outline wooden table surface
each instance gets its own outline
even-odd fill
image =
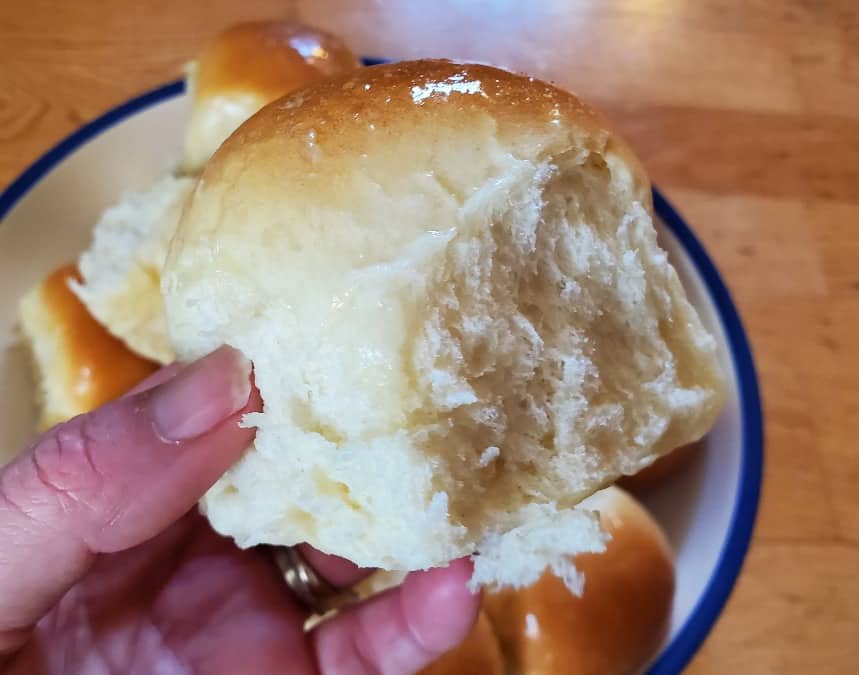
[[[46,149],[84,122],[142,90],[177,76],[181,65],[213,34],[236,20],[287,15],[307,21],[341,34],[358,53],[400,57],[432,55],[485,60],[553,79],[604,109],[637,150],[655,181],[692,222],[727,279],[751,337],[763,388],[767,446],[766,477],[756,535],[742,576],[724,615],[688,670],[692,673],[859,673],[859,191],[859,2],[852,0],[596,0],[399,2],[380,0],[287,2],[283,0],[185,2],[140,0],[134,3],[87,0],[29,0],[0,4],[0,185],[5,185]]]

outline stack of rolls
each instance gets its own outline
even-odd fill
[[[180,166],[142,191],[124,194],[119,202],[106,210],[94,229],[92,246],[76,261],[53,272],[21,299],[19,315],[20,330],[31,355],[35,372],[39,429],[44,429],[112,400],[174,357],[167,335],[159,278],[183,203],[205,161],[238,126],[271,100],[323,78],[359,67],[359,62],[341,40],[321,30],[287,21],[260,21],[235,25],[216,37],[187,68],[191,108]]]
[[[637,672],[656,656],[670,623],[675,578],[672,552],[661,529],[639,502],[613,482],[637,492],[650,490],[684,466],[719,413],[723,393],[714,347],[655,238],[649,215],[649,183],[635,157],[596,114],[564,91],[495,69],[433,61],[363,70],[340,39],[317,30],[284,22],[257,22],[229,28],[188,66],[191,113],[178,168],[108,209],[95,227],[92,245],[76,262],[55,271],[21,300],[20,325],[33,357],[43,429],[118,397],[163,364],[199,356],[222,342],[241,348],[253,359],[266,410],[254,418],[258,441],[202,502],[214,527],[244,546],[304,542],[380,570],[357,587],[365,598],[399,583],[405,573],[475,553],[475,588],[483,587],[483,606],[469,638],[423,671],[425,675],[486,673],[490,675],[619,675]],[[396,467],[403,503],[397,506],[379,485]],[[294,469],[308,481],[291,495],[283,491]],[[234,309],[260,322],[253,326],[228,313]],[[367,467],[373,451],[391,465]],[[285,348],[301,373],[282,365]],[[417,531],[424,545],[405,542]]]

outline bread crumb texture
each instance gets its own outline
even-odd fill
[[[160,286],[160,275],[166,259],[170,241],[175,231],[184,201],[194,184],[191,178],[165,175],[142,190],[125,192],[118,203],[105,210],[95,227],[90,248],[81,255],[78,264],[82,280],[71,282],[71,288],[95,318],[134,352],[153,361],[164,364],[172,362],[175,356],[168,337]]]

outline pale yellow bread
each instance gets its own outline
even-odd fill
[[[68,287],[69,281],[79,277],[71,264],[57,270],[21,298],[19,312],[21,333],[33,360],[39,418],[38,427],[42,430],[93,409],[117,397],[156,370],[157,365],[130,352],[123,343],[105,330],[90,314]]]
[[[245,419],[257,429],[256,442],[201,502],[213,526],[242,545],[307,543],[360,564],[395,570],[421,569],[476,552],[473,585],[530,585],[547,565],[574,590],[582,584],[569,555],[604,548],[596,517],[574,506],[598,489],[643,468],[667,451],[701,437],[712,425],[722,404],[722,382],[715,344],[690,304],[652,226],[649,181],[629,149],[599,117],[571,94],[536,80],[485,66],[423,60],[366,68],[294,93],[263,108],[230,137],[208,163],[184,211],[161,282],[172,341],[181,359],[195,359],[227,342],[251,357],[265,410]]]
[[[193,178],[166,175],[141,191],[126,192],[117,203],[106,210],[94,228],[92,245],[80,257],[78,263],[82,278],[80,282],[71,283],[73,290],[95,318],[132,350],[143,357],[164,364],[173,362],[174,354],[167,335],[162,296],[160,292],[160,272],[186,196],[194,184]]]

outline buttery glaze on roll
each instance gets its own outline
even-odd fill
[[[627,675],[637,672],[659,652],[669,624],[675,583],[673,555],[660,527],[638,502],[618,488],[612,487],[595,494],[580,506],[599,511],[602,525],[612,536],[603,554],[583,554],[576,557],[576,567],[586,576],[582,597],[571,594],[561,580],[548,571],[533,585],[523,589],[484,593],[483,606],[492,623],[511,673],[519,675]]]
[[[45,429],[116,398],[155,371],[158,365],[136,355],[98,323],[68,287],[69,280],[80,278],[72,264],[55,271],[23,297],[20,303],[20,326],[33,359],[39,407],[39,429]]]
[[[215,150],[240,124],[267,103],[285,94],[320,79],[357,68],[361,64],[340,39],[319,29],[286,21],[260,21],[237,24],[222,33],[200,53],[198,59],[188,66],[188,82],[193,102],[185,139],[182,170],[196,174]]]

